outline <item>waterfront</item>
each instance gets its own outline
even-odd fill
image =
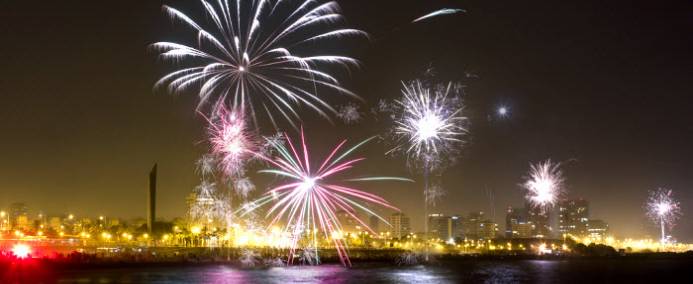
[[[566,283],[611,282],[632,283],[679,282],[686,276],[693,262],[693,257],[647,257],[583,258],[556,260],[541,260],[466,259],[442,260],[429,265],[397,266],[385,263],[356,263],[353,268],[345,268],[339,265],[303,266],[280,267],[256,269],[242,269],[235,266],[214,264],[206,265],[113,268],[115,269],[85,269],[52,271],[35,266],[16,267],[4,272],[3,282],[19,282],[23,281],[57,283],[289,283],[293,282],[304,283],[453,283],[467,282],[502,283]]]

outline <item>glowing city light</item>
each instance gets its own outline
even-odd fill
[[[31,249],[28,245],[24,244],[17,244],[12,247],[12,252],[15,257],[22,259],[27,258],[31,253]]]

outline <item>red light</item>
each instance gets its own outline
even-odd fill
[[[12,252],[17,258],[24,259],[22,258],[27,258],[31,252],[31,248],[27,245],[23,244],[17,244],[12,247]]]

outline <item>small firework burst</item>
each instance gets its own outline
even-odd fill
[[[673,198],[673,191],[665,188],[661,188],[650,192],[646,205],[647,216],[654,222],[660,225],[661,229],[661,239],[663,243],[666,240],[665,229],[668,228],[670,229],[674,227],[675,223],[680,217],[682,215],[680,209],[680,203]]]
[[[436,184],[436,185],[431,186],[424,194],[425,194],[425,198],[429,204],[430,205],[435,206],[437,202],[437,201],[441,200],[443,196],[445,196],[446,192],[444,188],[441,186]]]
[[[235,180],[234,181],[234,191],[235,191],[237,195],[241,196],[243,198],[247,198],[250,192],[254,191],[255,190],[255,186],[253,182],[247,177],[240,177]]]
[[[463,138],[468,132],[467,123],[468,119],[463,114],[464,109],[461,98],[457,94],[453,83],[431,87],[426,87],[419,79],[408,83],[403,82],[402,99],[395,101],[400,112],[396,115],[394,133],[398,141],[404,142],[389,152],[404,150],[408,155],[416,160],[422,160],[426,163],[443,158],[460,147],[464,144]]]
[[[284,143],[284,139],[285,137],[283,133],[279,132],[273,135],[265,136],[263,136],[263,143],[261,143],[258,154],[262,156],[269,157],[275,154],[274,151],[275,148],[274,145],[283,145]]]
[[[204,154],[196,163],[197,167],[196,168],[197,173],[201,175],[203,179],[209,177],[213,176],[215,171],[216,165],[217,162],[215,157],[214,156],[209,154]]]
[[[550,159],[536,164],[530,165],[530,171],[526,180],[522,185],[523,188],[527,190],[526,199],[533,206],[545,209],[555,205],[564,192],[564,178],[561,170],[560,169],[560,163],[553,163]]]
[[[362,115],[360,111],[359,110],[359,106],[355,104],[351,103],[350,104],[344,105],[339,108],[337,115],[337,117],[341,119],[345,124],[349,125],[357,123],[362,120]]]
[[[224,107],[219,107],[214,118],[209,121],[208,131],[212,148],[212,153],[218,156],[220,160],[220,166],[226,175],[232,177],[238,177],[243,175],[245,164],[252,155],[255,145],[249,130],[247,128],[246,121],[242,110],[230,110]]]

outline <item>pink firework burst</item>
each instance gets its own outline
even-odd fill
[[[379,218],[387,224],[387,221],[365,206],[365,202],[400,211],[386,200],[374,194],[360,190],[344,183],[391,180],[412,181],[408,179],[395,177],[369,177],[351,178],[345,177],[347,171],[366,158],[348,158],[350,154],[373,138],[365,140],[351,148],[341,151],[347,140],[342,141],[322,161],[316,168],[312,162],[302,129],[300,149],[296,147],[290,138],[286,136],[286,143],[276,143],[272,145],[278,154],[275,158],[260,156],[274,168],[259,171],[286,178],[286,182],[270,189],[265,196],[257,201],[258,206],[274,202],[266,216],[273,218],[268,226],[272,226],[281,220],[285,220],[285,228],[293,237],[291,255],[295,252],[298,240],[306,235],[312,242],[312,247],[317,247],[316,237],[320,234],[332,241],[343,265],[347,266],[351,265],[346,248],[346,243],[339,237],[343,231],[337,215],[337,211],[344,211],[364,227],[371,231],[370,227],[358,216],[357,211],[362,211]],[[339,176],[341,181],[335,181]]]
[[[222,106],[217,109],[215,117],[211,119],[207,119],[209,123],[208,131],[212,148],[212,153],[220,157],[220,167],[228,176],[239,176],[243,174],[245,162],[252,157],[253,150],[255,145],[246,125],[246,120],[242,110],[228,109]]]

